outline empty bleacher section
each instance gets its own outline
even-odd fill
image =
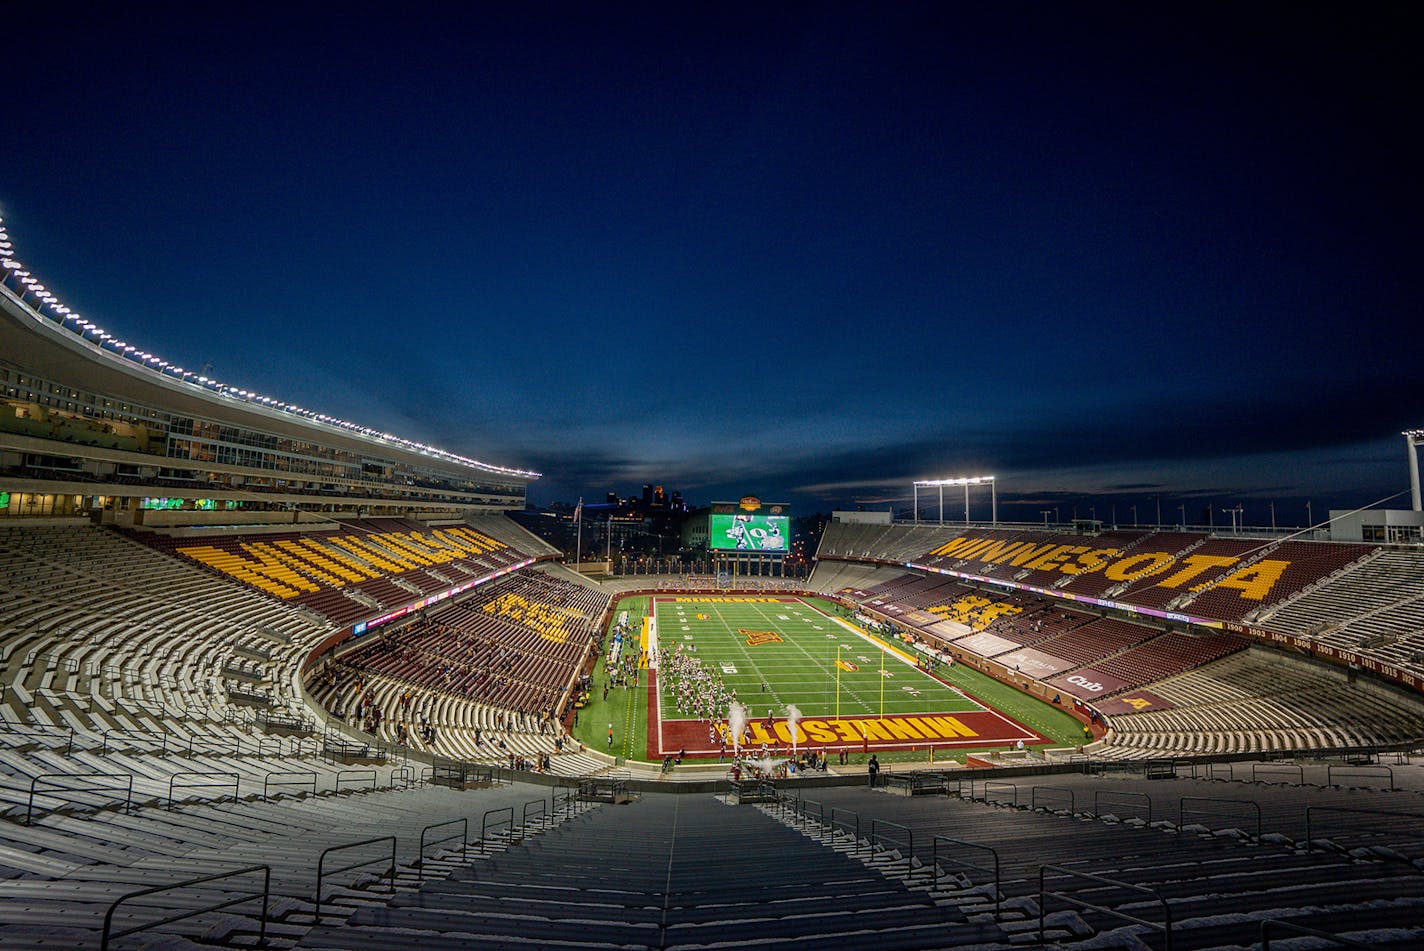
[[[1117,774],[1109,776],[1020,776],[949,782],[950,795],[891,795],[862,788],[807,790],[804,797],[758,807],[826,847],[858,855],[893,878],[915,883],[975,919],[995,923],[1005,936],[987,947],[1235,949],[1270,947],[1348,947],[1415,948],[1424,937],[1424,879],[1413,860],[1420,855],[1424,815],[1415,795],[1238,784],[1220,792],[1221,783]],[[1396,816],[1348,815],[1355,810],[1395,811]],[[1303,939],[1289,927],[1312,929],[1325,935]],[[1328,834],[1321,834],[1321,820],[1332,816]],[[1344,945],[1329,939],[1336,934],[1355,943]],[[1305,816],[1315,806],[1314,827]]]
[[[326,709],[380,737],[426,751],[476,760],[554,757],[567,751],[556,716],[567,691],[591,657],[609,597],[591,586],[538,569],[526,569],[491,582],[460,603],[436,606],[408,625],[367,634],[356,645],[313,673],[313,692]],[[556,768],[568,772],[585,772],[592,763],[575,759]]]
[[[1109,532],[1093,535],[1030,529],[965,527],[952,538],[907,560],[942,569],[1090,597],[1105,597],[1139,607],[1180,609],[1208,619],[1232,620],[1266,609],[1342,570],[1376,550],[1376,546],[1216,536],[1195,532]],[[856,549],[840,540],[841,532],[866,526],[829,525],[820,551],[837,553]],[[862,544],[877,541],[892,548],[904,542],[893,534],[897,529],[910,535],[916,530],[909,526],[882,527],[878,537],[858,539]],[[859,556],[876,560],[891,560],[885,552]]]
[[[1270,598],[1277,603],[1288,599],[1309,585],[1318,585],[1352,565],[1376,553],[1376,546],[1343,543],[1323,544],[1310,542],[1286,541],[1262,551],[1257,563],[1272,581]],[[1239,589],[1224,589],[1214,586],[1208,588],[1185,603],[1183,610],[1206,617],[1235,620],[1261,608],[1239,597]]]
[[[1149,750],[1263,750],[1402,742],[1424,736],[1418,698],[1378,684],[1371,693],[1344,686],[1322,705],[1279,695],[1224,707],[1223,716],[1243,715],[1252,726],[1229,729],[1201,712],[1214,709],[1207,690],[1200,703],[1180,694],[1198,684],[1191,673],[1227,669],[1222,657],[1256,657],[1245,634],[1281,631],[1306,639],[1291,644],[1300,653],[1341,649],[1424,674],[1424,554],[1364,545],[1212,536],[1197,532],[1109,532],[1094,536],[1026,529],[970,527],[910,562],[1002,583],[915,572],[876,576],[876,584],[841,592],[941,649],[980,656],[1003,672],[1041,682],[1039,690],[1096,704],[1111,718],[1110,747],[1130,756]],[[848,527],[831,524],[821,550],[847,551],[873,543],[894,547],[897,528],[854,526],[854,546],[838,537]],[[1395,709],[1394,729],[1380,718],[1345,729],[1327,716],[1336,703],[1352,709]],[[1178,612],[1159,621],[1134,615],[1138,609]],[[1112,601],[1100,607],[1064,599],[1101,597]],[[1203,730],[1201,745],[1193,745],[1185,723]],[[1121,618],[1108,613],[1117,604],[1131,612]],[[907,537],[919,529],[901,526]],[[1187,617],[1209,620],[1187,625]],[[1235,625],[1246,617],[1252,628]]]
[[[0,532],[0,721],[24,729],[73,730],[77,741],[171,748],[191,744],[244,744],[264,730],[282,728],[309,736],[321,728],[300,689],[298,671],[308,653],[339,631],[332,621],[288,600],[275,599],[181,557],[168,557],[126,533],[84,525],[57,527],[6,526]],[[453,605],[487,648],[519,659],[468,684],[472,696],[430,703],[430,723],[450,728],[426,743],[412,733],[395,734],[396,718],[375,731],[383,740],[446,756],[513,751],[532,764],[543,754],[565,754],[561,730],[534,717],[516,722],[515,713],[543,711],[562,694],[584,656],[608,597],[582,583],[534,570],[500,579],[468,604]],[[481,724],[507,731],[503,748],[466,742]],[[425,679],[442,682],[450,660],[426,654]],[[414,569],[454,579],[471,577],[448,561],[436,567]],[[599,764],[563,755],[561,770],[586,773]],[[362,528],[404,534],[409,524],[387,522]],[[410,540],[402,554],[409,559],[426,552]],[[452,526],[447,530],[468,541],[467,527]],[[399,691],[387,697],[387,709],[396,710]],[[385,537],[382,551],[395,551],[397,543]]]
[[[817,563],[806,585],[808,590],[825,594],[835,594],[848,589],[862,589],[872,587],[883,578],[899,574],[899,569],[894,567],[835,560],[825,560]]]
[[[1424,735],[1424,712],[1392,692],[1351,681],[1346,673],[1254,648],[1152,684],[1146,696],[1126,695],[1141,712],[1112,716],[1113,744],[1102,752],[1111,756],[1146,757],[1169,755],[1208,755],[1377,746],[1412,741]]]
[[[397,765],[352,770],[311,755],[214,756],[102,755],[41,749],[0,747],[0,915],[6,948],[195,947],[294,947],[313,927],[337,927],[361,907],[389,900],[392,890],[409,892],[475,860],[557,827],[597,805],[562,790],[509,781],[471,793],[430,783],[432,777]],[[122,780],[117,798],[82,775],[95,769]],[[26,798],[31,781],[46,781],[32,811]],[[481,816],[490,811],[511,817],[482,830]],[[159,890],[149,899],[131,897],[148,886]],[[118,937],[131,929],[142,931],[130,939]]]
[[[346,624],[489,575],[531,558],[530,554],[465,523],[430,526],[401,519],[346,520],[338,530],[296,533],[179,535],[135,533],[135,537],[279,599],[306,607],[336,622]],[[543,553],[543,543],[524,532],[530,548]],[[480,524],[492,528],[496,520],[483,519]],[[524,541],[513,533],[524,531],[513,525],[512,539]]]
[[[355,914],[345,925],[311,932],[300,946],[311,948],[394,948],[415,938],[423,949],[526,946],[626,948],[872,947],[886,950],[939,947],[995,947],[1007,937],[996,924],[969,916],[843,852],[823,847],[755,809],[729,807],[708,796],[647,795],[629,808],[595,810],[557,831],[543,835],[532,848],[512,850],[487,863],[477,863],[415,893]]]
[[[1424,558],[1408,551],[1382,551],[1371,558],[1367,558],[1316,585],[1272,611],[1264,612],[1254,621],[1261,626],[1311,639],[1325,646],[1375,656],[1424,676]]]
[[[305,651],[332,630],[326,623],[233,584],[221,582],[195,566],[167,558],[110,530],[87,527],[0,527],[0,644],[5,692],[0,714],[7,721],[70,728],[83,732],[189,733],[252,720],[259,713],[288,712],[299,719],[305,712],[292,687],[295,669]]]
[[[474,597],[457,604],[433,609],[422,619],[403,629],[370,633],[357,649],[342,655],[342,664],[368,669],[412,684],[530,713],[547,710],[588,654],[589,646],[596,637],[595,625],[607,603],[607,597],[593,589],[558,580],[535,570],[505,577],[480,588]]]

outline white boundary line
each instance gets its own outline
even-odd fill
[[[976,705],[980,712],[990,713],[1014,731],[1028,731],[1035,736],[1041,736],[1037,731],[1009,718],[999,710],[965,694],[958,687],[936,680],[940,684],[954,691],[966,701]],[[854,625],[838,617],[827,615],[833,621],[839,624],[855,635],[906,666],[911,666],[910,661],[895,651],[888,650],[873,637]]]
[[[853,624],[837,616],[826,615],[832,621],[840,625],[875,649],[887,655],[893,660],[907,667],[914,666],[911,661],[896,651],[887,649],[885,645]],[[931,677],[939,685],[952,691],[965,701],[975,705],[980,711],[997,712],[980,701],[966,695],[956,686]],[[925,676],[930,676],[916,667],[917,672]]]

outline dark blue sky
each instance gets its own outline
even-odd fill
[[[1042,505],[1188,504],[1190,513],[1243,501],[1258,522],[1272,498],[1284,509],[1365,502],[1407,487],[1401,428],[1424,425],[1420,267],[1419,29],[1407,6],[1191,5],[1142,12],[1137,5],[1020,4],[982,9],[941,3],[868,6],[550,6],[427,13],[363,4],[194,14],[190,6],[51,6],[7,12],[6,129],[0,156],[0,205],[23,261],[70,305],[141,347],[241,386],[488,460],[545,471],[530,497],[541,502],[660,482],[698,501],[754,493],[814,509],[907,497],[911,479],[994,471],[1009,514],[1035,519]]]

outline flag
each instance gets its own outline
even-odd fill
[[[576,522],[580,521],[583,505],[582,497],[580,497],[574,510],[572,518]]]

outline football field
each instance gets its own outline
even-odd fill
[[[1044,743],[1046,738],[951,685],[943,667],[934,674],[917,668],[913,650],[901,642],[876,637],[808,601],[789,597],[669,595],[652,598],[651,642],[670,652],[680,646],[718,675],[750,713],[745,739],[751,747],[791,748],[810,748],[867,750],[983,746]],[[649,685],[648,753],[651,758],[684,750],[690,755],[720,752],[722,724],[697,720],[677,709],[676,698],[653,670]],[[800,713],[794,732],[786,717],[793,705]]]

